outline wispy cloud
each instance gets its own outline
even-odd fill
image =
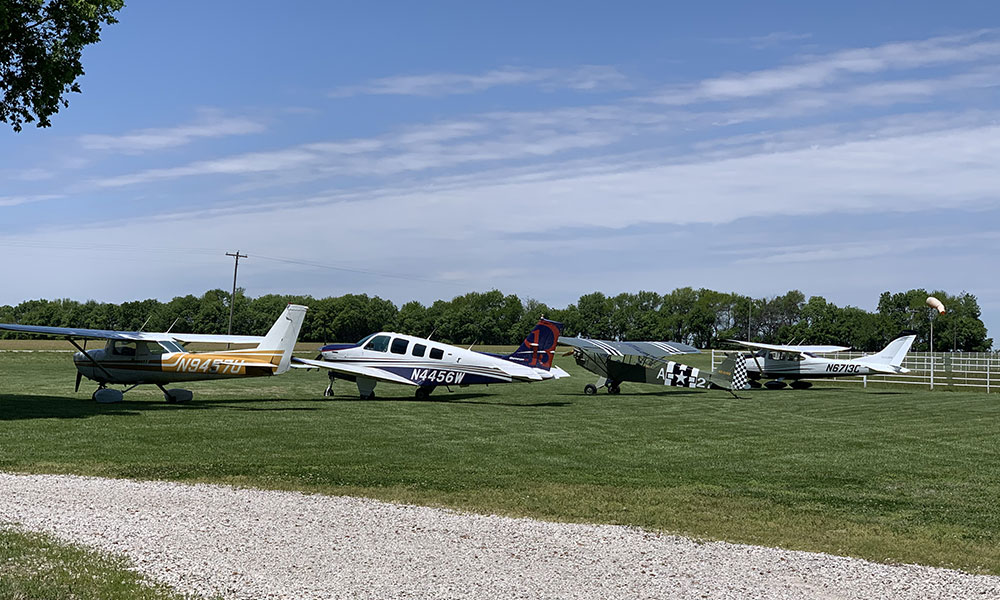
[[[111,188],[186,177],[213,175],[240,175],[264,173],[287,173],[303,170],[298,176],[304,178],[323,176],[386,176],[400,173],[428,171],[476,163],[509,162],[607,146],[635,133],[666,122],[666,115],[613,107],[589,107],[535,112],[501,112],[478,115],[474,120],[458,120],[406,127],[396,132],[378,137],[339,141],[313,142],[275,151],[246,153],[215,159],[199,161],[175,167],[149,169],[134,173],[101,178],[92,182],[99,187]]]
[[[823,87],[847,76],[858,75],[871,75],[888,71],[910,69],[946,64],[965,63],[990,59],[1000,55],[1000,42],[992,32],[978,32],[974,34],[931,38],[927,40],[890,43],[872,48],[849,49],[822,56],[806,57],[798,64],[706,79],[692,85],[675,86],[665,89],[648,99],[670,105],[679,105],[710,101],[720,101],[758,97],[796,90]]]
[[[571,69],[557,69],[504,67],[479,74],[439,73],[397,76],[375,79],[358,85],[344,86],[329,93],[330,97],[345,97],[366,95],[440,96],[479,93],[496,87],[533,85],[546,90],[567,89],[582,91],[591,91],[626,88],[629,84],[626,76],[612,66],[587,65]]]
[[[763,49],[806,40],[810,39],[814,36],[810,33],[799,33],[784,31],[778,31],[769,33],[765,35],[745,37],[736,37],[714,38],[713,41],[726,44],[739,44],[748,45],[755,49]]]
[[[261,122],[241,117],[227,117],[212,111],[207,111],[196,122],[168,128],[153,128],[134,131],[119,135],[91,134],[81,136],[79,140],[82,147],[86,149],[131,154],[135,154],[185,145],[201,138],[215,138],[263,132],[265,128]]]
[[[21,205],[61,198],[63,197],[62,195],[52,194],[46,194],[42,195],[7,196],[0,196],[0,207],[8,207]]]

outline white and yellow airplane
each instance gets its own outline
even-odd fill
[[[122,402],[124,393],[140,385],[151,384],[161,388],[167,402],[187,402],[193,398],[192,392],[181,389],[166,389],[164,385],[176,382],[266,376],[282,374],[290,368],[292,354],[307,307],[290,303],[265,336],[249,336],[170,333],[133,332],[9,324],[0,324],[0,329],[31,334],[65,338],[78,349],[73,358],[77,371],[75,391],[79,389],[83,377],[96,381],[99,387],[92,396],[98,403]],[[254,348],[209,352],[187,352],[182,343],[257,344]],[[107,341],[103,349],[86,350],[76,340],[98,339]],[[107,388],[109,384],[129,386],[124,390]]]

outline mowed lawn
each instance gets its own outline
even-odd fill
[[[89,399],[95,386],[86,380],[78,394],[71,392],[75,373],[68,353],[0,353],[0,466],[2,470],[214,482],[376,498],[556,520],[625,524],[700,537],[858,556],[881,561],[922,563],[1000,574],[1000,395],[822,384],[809,391],[748,391],[739,400],[722,391],[704,392],[625,384],[621,396],[584,396],[581,388],[595,378],[564,357],[558,360],[574,377],[552,382],[436,390],[431,401],[416,401],[410,388],[379,385],[377,400],[359,401],[353,383],[337,382],[337,398],[323,399],[326,373],[297,371],[275,378],[189,384],[196,398],[188,405],[167,405],[154,387],[130,391],[121,405],[97,405]]]

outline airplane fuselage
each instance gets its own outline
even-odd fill
[[[789,380],[871,375],[877,373],[864,364],[847,360],[838,360],[819,358],[808,358],[801,360],[785,360],[759,356],[745,358],[748,375],[753,379],[765,378],[772,379],[785,379]]]
[[[371,336],[354,345],[340,344],[324,346],[320,349],[322,360],[330,362],[373,369],[395,377],[423,387],[509,383],[513,381],[539,381],[553,377],[548,373],[492,355],[402,334],[383,332]]]
[[[85,356],[81,351],[74,354],[74,362],[77,369],[83,376],[102,384],[164,384],[178,382],[263,376],[274,375],[277,363],[268,362],[278,354],[272,351],[240,350],[212,353],[168,352],[161,354],[143,354],[128,356],[113,354],[105,349],[88,350]]]

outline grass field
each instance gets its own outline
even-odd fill
[[[129,563],[119,558],[57,541],[47,536],[0,527],[0,600],[96,600],[128,598],[134,600],[183,600],[186,596],[174,593],[164,586],[155,584],[143,579],[131,570]]]
[[[323,399],[326,374],[299,370],[277,378],[191,384],[196,399],[188,405],[167,405],[156,388],[133,390],[119,405],[98,405],[90,400],[91,384],[72,394],[74,371],[68,354],[43,353],[0,353],[0,470],[212,482],[341,494],[557,520],[625,524],[701,537],[858,556],[881,561],[922,563],[1000,574],[1000,448],[997,443],[1000,408],[996,395],[821,384],[808,391],[751,391],[738,400],[723,392],[703,392],[625,384],[621,396],[584,396],[581,387],[595,378],[564,357],[558,362],[574,376],[560,381],[435,391],[431,401],[416,401],[410,388],[380,385],[377,400],[359,401],[353,384],[338,381],[338,398]]]

